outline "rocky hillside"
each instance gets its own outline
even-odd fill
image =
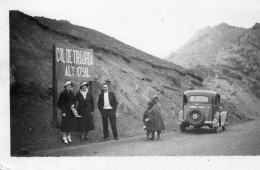
[[[245,29],[229,26],[226,24],[221,24],[212,28],[208,27],[197,32],[181,49],[176,52],[175,56],[169,58],[172,62],[177,63],[198,73],[204,78],[203,84],[205,88],[218,91],[222,96],[222,98],[230,102],[233,107],[248,116],[252,116],[252,117],[260,115],[260,96],[259,98],[260,80],[260,27],[258,23],[249,29]]]
[[[229,87],[226,88],[231,90],[230,91],[227,95],[231,95],[230,100],[237,105],[237,107],[243,108],[245,112],[251,115],[260,115],[260,105],[259,107],[260,99],[260,24],[257,23],[251,28],[246,31],[243,35],[238,37],[236,40],[219,51],[215,61],[211,64],[214,68],[216,75],[212,77],[227,83]],[[204,83],[208,84],[207,79]]]
[[[11,146],[12,154],[16,155],[21,148],[27,147],[21,151],[27,150],[35,150],[62,147],[60,131],[52,125],[52,44],[59,44],[71,47],[90,48],[94,50],[95,62],[95,67],[97,78],[93,83],[93,91],[95,103],[97,102],[97,97],[100,91],[101,84],[106,81],[110,83],[111,90],[115,93],[119,102],[118,111],[119,115],[118,120],[118,129],[120,138],[143,134],[142,123],[142,116],[146,108],[146,104],[154,94],[159,94],[166,126],[166,131],[171,131],[176,130],[177,126],[176,122],[177,118],[177,113],[181,110],[182,96],[183,91],[193,88],[202,88],[202,78],[191,71],[174,64],[148,54],[121,42],[97,31],[75,25],[68,22],[61,21],[40,17],[32,17],[17,11],[10,11],[10,53],[11,87]],[[96,130],[90,133],[90,139],[94,142],[102,141],[102,130],[101,117],[99,112],[96,108],[95,113],[95,121]],[[73,137],[75,145],[79,144],[79,134],[75,133]]]
[[[186,68],[192,68],[199,64],[208,66],[209,65],[215,60],[217,55],[219,51],[225,47],[230,44],[240,36],[244,34],[246,30],[247,29],[230,26],[225,23],[220,24],[214,27],[207,27],[197,31],[193,37],[179,49],[171,54],[167,58],[167,60],[179,65],[180,65]]]

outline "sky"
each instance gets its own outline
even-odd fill
[[[214,26],[224,22],[233,26],[248,28],[253,26],[256,22],[260,22],[260,0],[177,0],[131,0],[127,1],[121,0],[74,0],[70,1],[66,0],[44,0],[40,1],[24,0],[3,0],[6,5],[12,9],[17,9],[31,16],[43,16],[49,18],[61,20],[62,19],[67,20],[74,24],[94,29],[119,40],[127,44],[160,58],[164,58],[187,42],[196,31],[207,26]]]
[[[233,26],[248,28],[252,27],[256,22],[260,22],[260,0],[157,0],[55,0],[0,0],[0,82],[3,89],[9,89],[9,70],[9,33],[9,10],[18,10],[32,16],[41,16],[54,19],[63,20],[67,20],[74,24],[90,28],[98,31],[115,38],[127,44],[160,58],[164,58],[187,42],[196,31],[207,26],[214,26],[224,22]],[[113,170],[121,168],[127,163],[132,170],[136,165],[131,162],[146,162],[142,158],[120,159],[122,160],[102,158],[102,162],[106,162],[106,164],[99,164],[101,158],[82,159],[62,158],[47,158],[43,159],[37,158],[10,158],[10,149],[10,115],[1,113],[10,113],[9,108],[9,98],[2,98],[0,109],[0,162],[13,169],[35,169],[35,165],[39,169],[79,169],[87,163],[96,166],[91,169],[105,169],[107,165],[112,165]],[[150,162],[160,161],[163,166],[157,166],[145,165],[151,169],[155,169],[159,167],[163,169],[169,169],[166,163],[170,163],[174,161],[175,169],[183,169],[186,161],[194,158],[187,158],[183,159],[168,157],[160,160],[156,156],[149,159]],[[230,165],[228,162],[236,161],[250,167],[251,163],[256,162],[255,157],[245,161],[246,160],[242,157],[230,159],[210,158],[211,163],[220,164],[231,169],[235,168],[239,169],[239,164]],[[211,167],[207,159],[195,157],[195,161],[199,158],[207,167]],[[1,92],[1,96],[9,96],[9,90],[5,90]],[[120,166],[113,166],[114,163]],[[248,168],[252,170],[257,168]]]

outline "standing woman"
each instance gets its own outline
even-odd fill
[[[154,120],[156,123],[157,139],[158,140],[160,140],[160,135],[162,130],[165,130],[165,127],[164,122],[161,115],[162,111],[161,106],[158,102],[159,100],[159,98],[156,94],[153,98],[152,102],[153,102],[152,112],[154,112]],[[154,135],[152,132],[152,137],[154,140]]]
[[[71,143],[71,134],[70,132],[75,130],[75,117],[72,111],[73,106],[74,108],[75,97],[73,92],[72,91],[72,87],[73,85],[71,81],[67,81],[64,86],[64,90],[61,93],[58,100],[58,108],[62,110],[62,118],[61,127],[61,131],[63,134],[63,142],[66,144]]]
[[[88,138],[87,139],[88,132],[95,129],[93,119],[94,109],[94,105],[93,98],[92,94],[88,88],[89,87],[88,83],[84,82],[83,81],[80,85],[79,90],[76,95],[76,108],[79,116],[82,116],[78,118],[77,119],[77,130],[81,132],[81,141],[87,140]]]

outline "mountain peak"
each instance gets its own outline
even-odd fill
[[[222,23],[220,24],[215,26],[215,28],[221,28],[219,29],[223,28],[221,29],[230,28],[233,26],[231,26],[226,23]]]
[[[222,23],[213,27],[206,27],[196,32],[188,42],[184,44],[181,48],[176,51],[174,55],[168,57],[168,60],[180,65],[186,68],[190,68],[194,67],[199,64],[204,65],[210,65],[212,61],[214,61],[219,51],[227,45],[231,43],[235,40],[245,32],[245,29],[233,26],[231,26],[226,23]]]
[[[260,23],[255,23],[255,24],[252,28],[253,30],[260,29]]]

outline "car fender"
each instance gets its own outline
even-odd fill
[[[221,126],[220,124],[221,127],[225,125],[226,123],[227,112],[226,111],[222,111],[220,114],[221,122]]]
[[[184,118],[183,115],[184,113],[182,109],[179,113],[179,121],[184,122]]]
[[[219,119],[220,113],[218,112],[217,111],[214,117],[213,123],[213,127],[218,127],[219,125]]]

